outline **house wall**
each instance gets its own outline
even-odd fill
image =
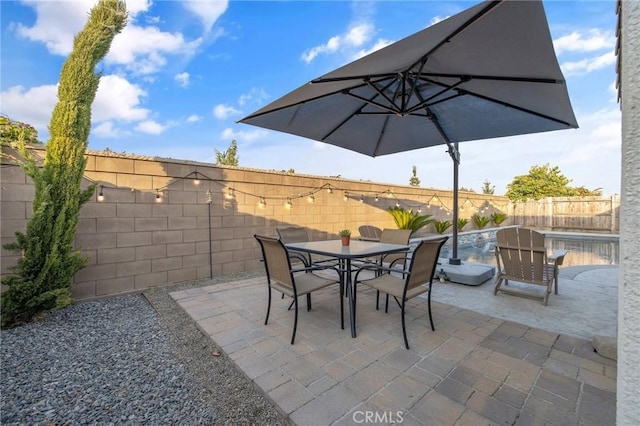
[[[640,208],[640,107],[640,20],[640,2],[632,1],[619,1],[619,69],[622,116],[622,196],[620,239],[620,259],[618,325],[617,424],[621,426],[626,425],[637,425],[640,418],[640,371],[638,367],[640,363],[640,223],[637,218]]]

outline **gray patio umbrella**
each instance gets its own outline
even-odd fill
[[[307,83],[239,121],[243,123],[280,131],[331,144],[374,157],[442,144],[446,144],[454,165],[453,242],[451,263],[457,263],[457,242],[459,142],[565,129],[578,127],[569,99],[565,81],[555,56],[542,1],[486,1]]]

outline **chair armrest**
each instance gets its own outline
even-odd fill
[[[549,261],[555,263],[555,265],[562,265],[562,264],[567,253],[567,250],[554,250],[552,254],[548,258]]]
[[[370,264],[366,264],[356,269],[356,273],[354,278],[354,282],[358,282],[358,277],[360,273],[365,270],[381,271],[390,273],[393,272],[402,274],[404,276],[409,274],[409,271],[405,270],[401,270],[396,268],[390,267],[386,267],[378,264],[372,263]]]

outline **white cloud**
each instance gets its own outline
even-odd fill
[[[118,138],[123,136],[127,133],[119,129],[115,128],[115,125],[113,121],[106,121],[99,124],[92,129],[92,135],[102,138]]]
[[[313,61],[318,55],[333,53],[347,49],[352,49],[360,47],[371,40],[374,32],[374,28],[372,24],[368,23],[360,23],[360,24],[352,26],[346,33],[332,37],[324,44],[309,49],[302,54],[302,58],[304,62],[309,63]]]
[[[146,119],[151,111],[140,107],[141,99],[147,95],[143,89],[136,85],[132,84],[122,77],[114,75],[107,75],[101,77],[95,100],[93,106],[93,122],[99,122],[111,120],[134,121],[138,121]]]
[[[226,10],[228,6],[228,0],[190,0],[181,2],[182,5],[188,10],[197,16],[200,20],[206,32],[209,32],[214,24],[218,19]]]
[[[186,120],[187,123],[194,123],[199,121],[202,120],[202,117],[195,114],[191,114]]]
[[[2,113],[7,115],[11,119],[24,122],[33,126],[40,132],[45,132],[50,121],[52,112],[54,107],[57,102],[57,85],[45,85],[26,89],[22,86],[17,86],[11,87],[5,91],[1,92],[0,97],[2,100]]]
[[[152,120],[147,120],[139,123],[135,128],[135,130],[144,133],[156,135],[163,133],[167,128],[168,126],[163,125]]]
[[[589,58],[573,62],[565,62],[561,64],[561,68],[565,76],[585,74],[594,71],[610,66],[616,63],[616,58],[615,53],[612,51],[595,57]]]
[[[216,118],[221,119],[226,119],[231,116],[239,113],[241,112],[237,110],[231,106],[220,104],[215,106],[213,110],[213,114]]]
[[[261,129],[256,129],[248,131],[236,131],[231,128],[227,128],[222,131],[221,138],[224,140],[236,140],[240,142],[252,142],[260,139],[265,137],[268,133],[268,131]]]
[[[189,86],[190,81],[189,80],[190,76],[188,72],[183,72],[174,76],[174,80],[177,81],[180,86],[185,88]]]
[[[268,97],[267,93],[263,89],[251,88],[249,92],[241,95],[238,100],[238,104],[242,106],[246,104],[247,102],[252,101],[257,104],[262,104]]]
[[[123,65],[128,69],[138,74],[150,74],[156,72],[166,64],[166,55],[193,55],[202,42],[202,38],[187,42],[181,33],[173,33],[163,32],[155,27],[140,27],[132,25],[125,28],[122,33],[115,37],[105,61],[110,64]]]
[[[355,54],[353,55],[352,60],[355,60],[365,56],[383,48],[393,43],[393,41],[385,39],[378,39],[374,45],[368,49],[364,49],[359,51]]]
[[[567,51],[591,52],[599,50],[613,49],[616,43],[616,38],[614,34],[610,32],[602,32],[598,29],[589,29],[586,34],[575,31],[570,34],[560,37],[553,41],[555,50],[557,55]]]
[[[18,35],[27,39],[44,43],[47,48],[51,53],[64,56],[68,55],[72,51],[74,37],[86,24],[90,10],[98,2],[94,0],[55,1],[45,1],[33,0],[22,2],[36,11],[36,22],[30,27],[18,23],[15,27]],[[148,10],[151,0],[128,0],[127,4],[130,20],[140,12]]]

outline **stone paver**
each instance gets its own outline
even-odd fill
[[[174,299],[254,383],[294,424],[309,425],[401,424],[406,425],[461,425],[614,424],[617,363],[594,352],[590,341],[545,331],[452,306],[434,302],[432,308],[436,330],[431,332],[426,315],[426,302],[417,298],[409,302],[406,319],[410,350],[404,348],[398,306],[390,303],[389,314],[375,310],[374,292],[366,291],[358,294],[357,338],[351,338],[346,314],[344,331],[339,326],[339,308],[334,290],[328,289],[313,294],[313,310],[307,312],[304,300],[300,305],[296,343],[290,346],[294,312],[287,310],[290,300],[273,297],[269,324],[264,326],[266,278],[258,278],[173,293]]]

